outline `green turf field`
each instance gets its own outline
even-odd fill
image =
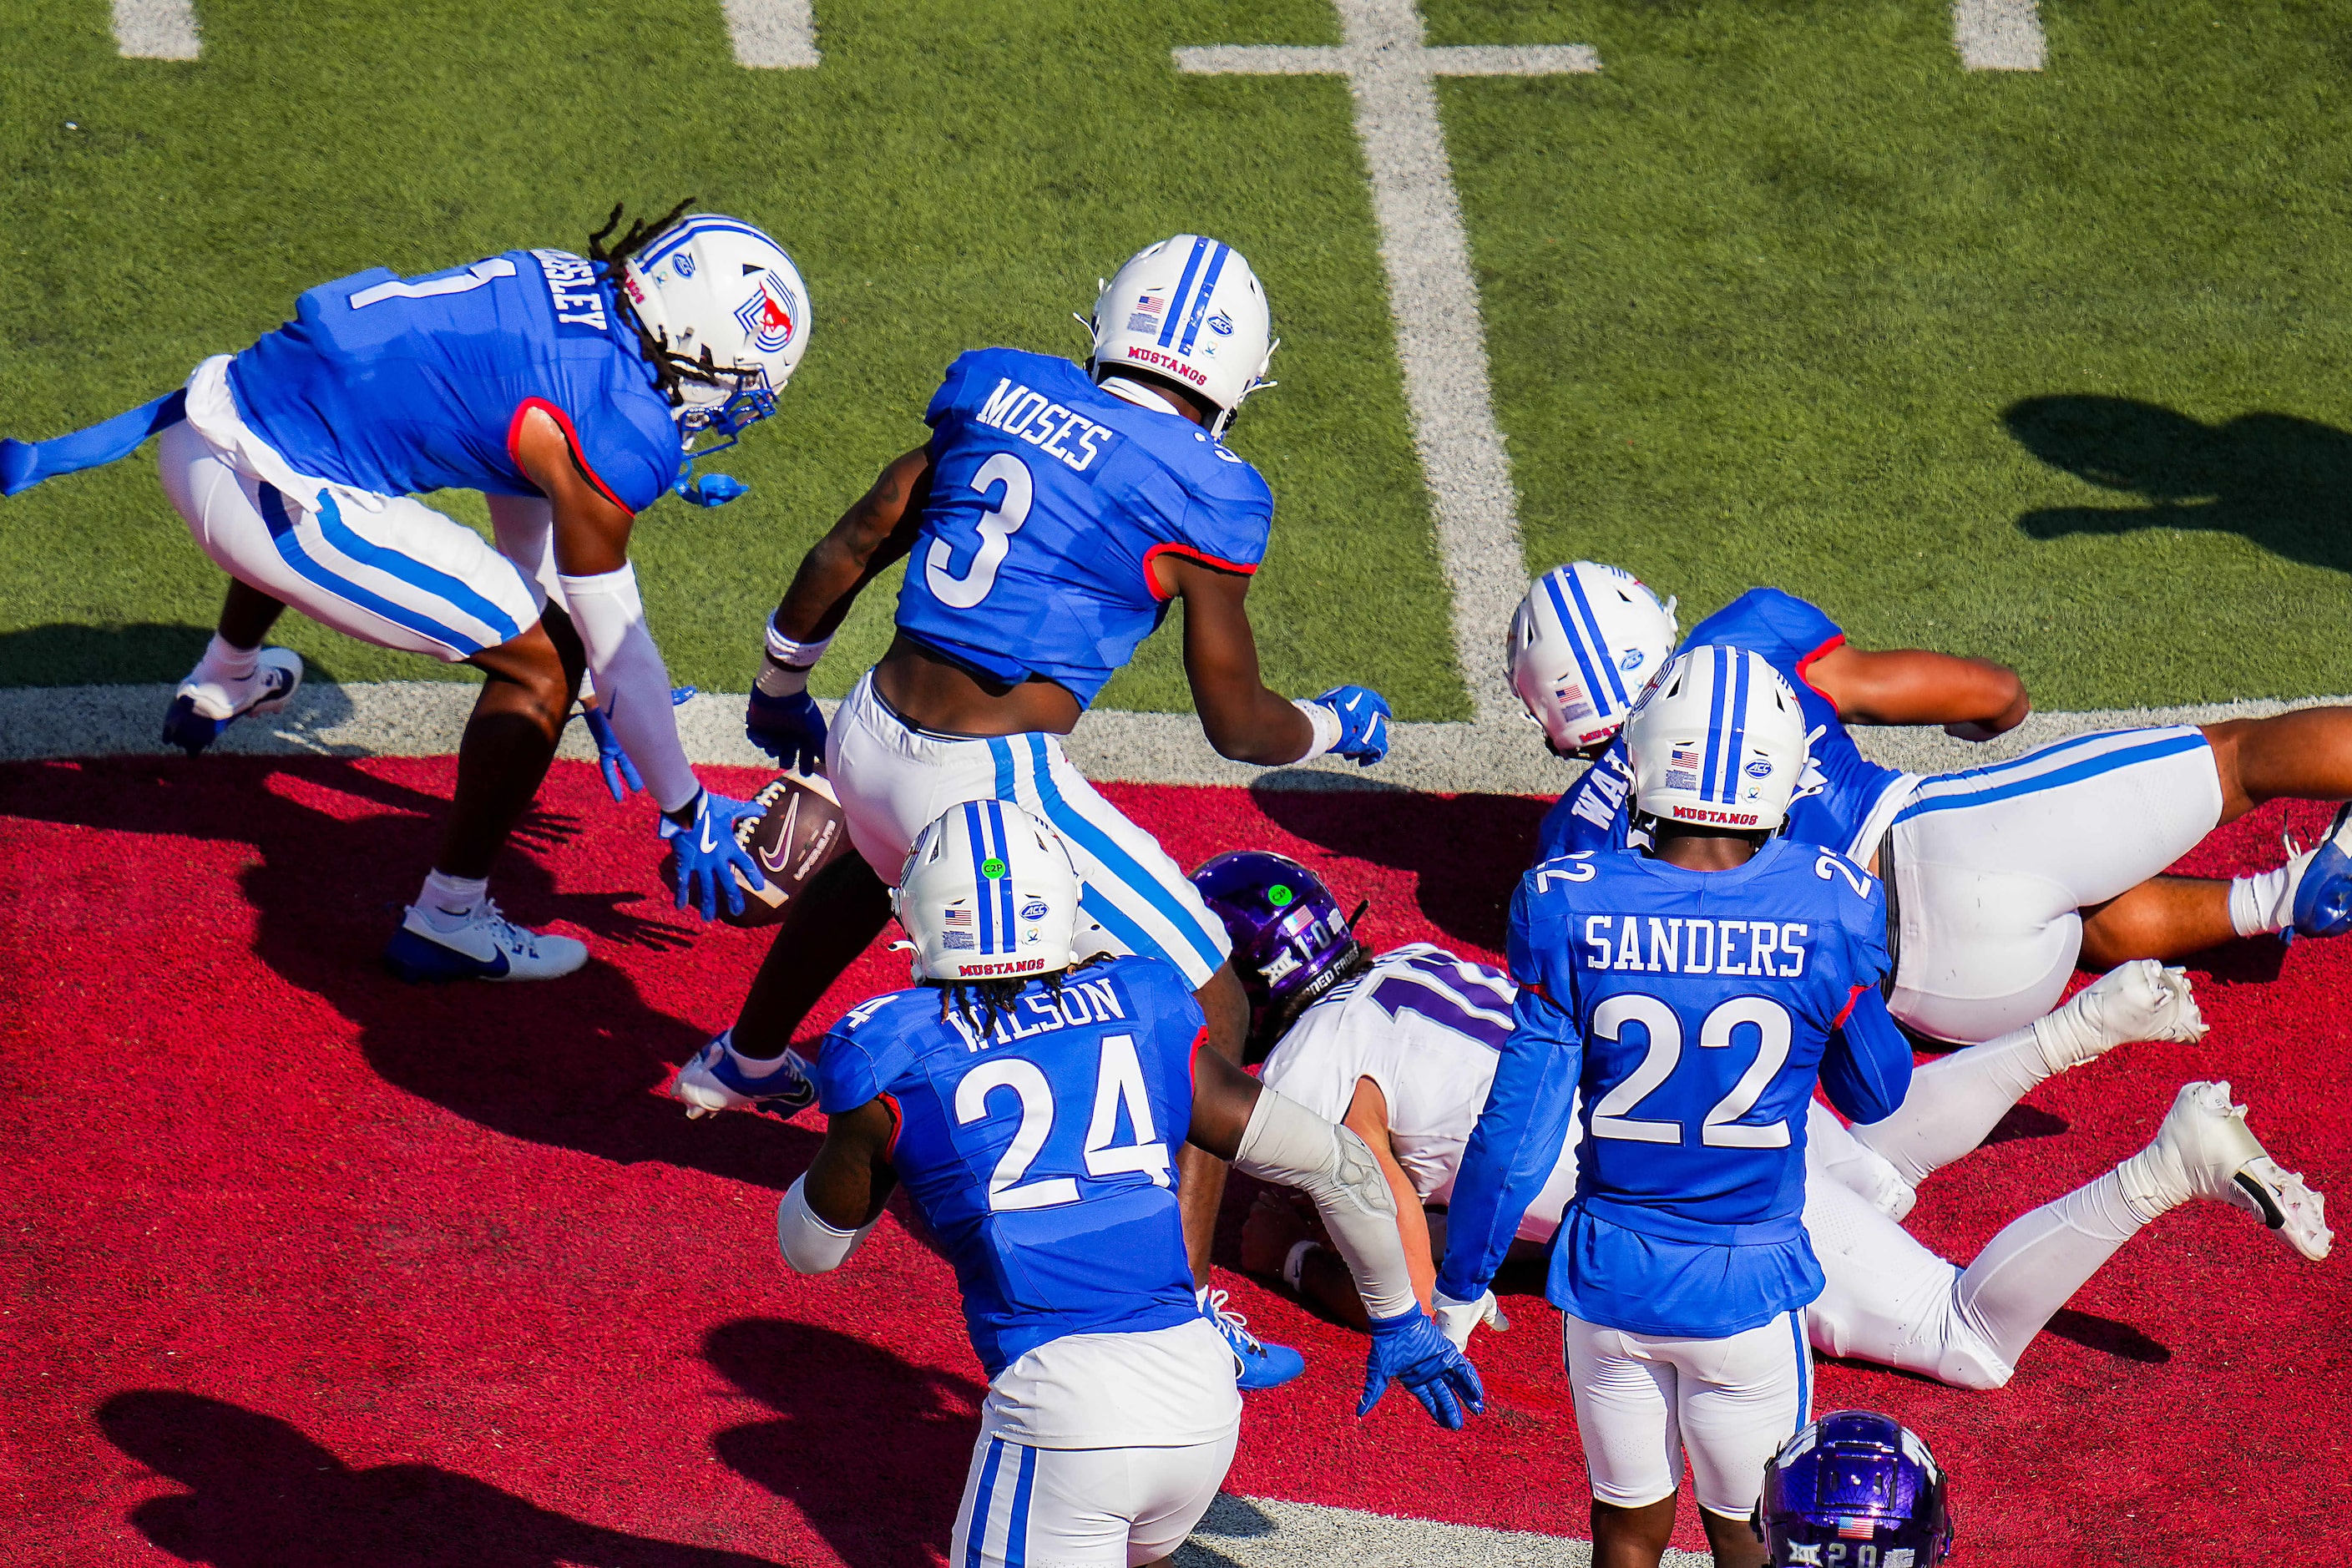
[[[1944,0],[1425,2],[1433,43],[1591,43],[1603,76],[1442,85],[1532,566],[1581,554],[1627,563],[1702,611],[1761,579],[1821,598],[1865,641],[1922,641],[2017,660],[2047,707],[2352,690],[2352,653],[2334,633],[2352,606],[2352,122],[2345,113],[2352,36],[2328,5],[2045,3],[2052,68],[2038,76],[1961,72]],[[0,342],[0,432],[44,436],[119,411],[276,324],[308,284],[373,264],[415,273],[519,244],[577,247],[615,197],[654,206],[687,194],[769,225],[793,247],[814,290],[817,327],[782,416],[723,464],[755,489],[718,513],[665,501],[646,518],[635,553],[677,679],[740,690],[755,666],[757,626],[800,552],[891,454],[920,439],[919,409],[950,357],[982,342],[1074,352],[1097,276],[1148,239],[1198,226],[1243,247],[1268,283],[1285,346],[1234,443],[1265,470],[1279,500],[1275,548],[1253,596],[1270,678],[1288,690],[1365,679],[1416,719],[1466,715],[1391,339],[1367,185],[1338,79],[1180,78],[1172,45],[1336,41],[1328,5],[1003,1],[924,7],[816,0],[822,68],[751,72],[733,64],[716,0],[604,5],[346,3],[329,8],[198,0],[205,57],[193,65],[118,59],[101,4],[0,3],[0,193],[11,305]],[[219,585],[138,461],[0,502],[0,684],[174,679],[200,647]],[[342,679],[432,676],[439,668],[289,625],[289,641]],[[1110,706],[1182,707],[1175,639],[1162,636],[1104,696]],[[826,668],[837,691],[880,644],[888,595],[877,591]]]

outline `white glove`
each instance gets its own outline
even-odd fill
[[[1457,1350],[1465,1351],[1472,1333],[1482,1322],[1498,1332],[1507,1331],[1510,1325],[1492,1290],[1488,1289],[1475,1301],[1459,1301],[1440,1291],[1433,1294],[1434,1318],[1440,1330]]]
[[[2210,1031],[2202,1019],[2185,968],[2168,968],[2153,959],[2142,959],[2122,964],[2070,1000],[2066,1007],[2073,1009],[2110,1045],[2128,1042],[2162,1040],[2193,1044]]]

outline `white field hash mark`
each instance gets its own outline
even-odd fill
[[[1505,682],[1496,642],[1526,590],[1526,566],[1507,456],[1493,409],[1479,302],[1432,82],[1435,76],[1591,74],[1601,69],[1596,52],[1584,46],[1429,47],[1414,0],[1336,0],[1345,40],[1338,47],[1234,46],[1175,49],[1178,68],[1192,74],[1345,75],[1350,87],[1355,127],[1367,161],[1415,445],[1433,505],[1441,557],[1452,596],[1452,625],[1457,665],[1481,720],[1515,716],[1520,707]]]
[[[1953,0],[1954,42],[1965,68],[1973,71],[1999,70],[2040,71],[2045,67],[2046,46],[2035,0]]]
[[[751,68],[814,68],[821,63],[811,0],[721,0],[736,62]]]
[[[192,0],[112,0],[111,25],[119,53],[122,58],[188,61],[200,58],[200,36]]]

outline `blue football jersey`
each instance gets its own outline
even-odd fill
[[[516,251],[407,280],[381,267],[316,287],[299,298],[296,319],[235,357],[228,376],[240,416],[299,472],[380,494],[410,494],[448,487],[528,497],[541,493],[514,459],[509,443],[524,412],[543,406],[569,434],[592,481],[614,502],[635,514],[656,501],[682,470],[685,453],[670,408],[635,341],[586,259],[554,250]]]
[[[1098,389],[1073,362],[996,347],[962,354],[929,404],[931,489],[896,611],[898,627],[953,660],[1007,685],[1042,676],[1088,703],[1163,618],[1167,606],[1150,577],[1154,558],[1171,552],[1247,574],[1264,557],[1271,526],[1272,493],[1253,467],[1180,416],[1139,407]]]
[[[1156,1331],[1199,1315],[1173,1184],[1173,1154],[1189,1135],[1192,1052],[1206,1021],[1181,973],[1160,960],[1127,956],[1072,972],[1057,998],[1042,981],[1026,986],[1008,1020],[982,1037],[959,1016],[941,1016],[941,990],[924,986],[886,994],[856,1007],[826,1037],[814,1071],[821,1108],[830,1116],[882,1098],[898,1121],[889,1156],[895,1170],[945,1247],[957,1273],[972,1346],[992,1378],[1029,1350],[1071,1333]]]
[[[1843,632],[1818,608],[1776,588],[1754,588],[1696,626],[1676,650],[1726,643],[1760,654],[1784,676],[1795,690],[1811,735],[1810,784],[1817,773],[1820,790],[1793,803],[1789,815],[1789,836],[1865,858],[1876,844],[1857,842],[1882,834],[1892,811],[1891,793],[1902,788],[1908,776],[1863,758],[1832,701],[1809,683],[1805,673],[1811,661],[1844,643]],[[1577,851],[1625,847],[1628,826],[1625,805],[1633,777],[1622,732],[1581,779],[1549,812],[1539,830],[1538,861]]]
[[[1548,1293],[1553,1303],[1588,1321],[1644,1333],[1718,1338],[1765,1323],[1818,1296],[1823,1280],[1801,1226],[1807,1106],[1818,1081],[1837,1109],[1860,1121],[1879,1121],[1902,1103],[1913,1058],[1876,991],[1886,968],[1884,893],[1877,880],[1835,852],[1781,837],[1735,869],[1699,873],[1633,852],[1585,852],[1548,862],[1527,874],[1514,897],[1508,936],[1511,972],[1522,987],[1496,1079],[1455,1184],[1441,1288],[1464,1298],[1481,1291],[1572,1131],[1580,1132],[1579,1184],[1555,1244]],[[1571,1128],[1570,1101],[1581,1091],[1582,1128]]]

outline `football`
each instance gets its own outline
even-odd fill
[[[734,829],[738,842],[755,861],[767,879],[763,888],[750,888],[739,868],[733,874],[745,897],[741,914],[730,913],[722,900],[718,915],[728,923],[748,929],[781,921],[790,904],[827,864],[850,849],[842,811],[827,780],[814,773],[788,773],[772,780],[753,797],[761,811],[739,819]]]

